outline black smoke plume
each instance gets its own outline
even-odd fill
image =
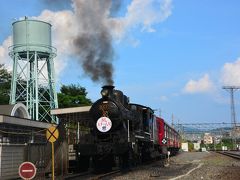
[[[114,52],[112,44],[112,38],[108,24],[108,19],[116,15],[120,8],[122,0],[62,0],[44,0],[45,4],[52,5],[59,6],[59,8],[67,3],[71,2],[75,19],[77,31],[76,35],[73,35],[72,43],[74,48],[74,52],[86,75],[90,76],[93,81],[111,85],[113,84],[113,75],[114,67],[113,69]]]
[[[106,24],[107,19],[119,9],[120,5],[120,0],[115,0],[114,4],[111,0],[87,0],[89,1],[81,0],[75,0],[74,3],[75,12],[79,23],[81,24],[78,35],[73,41],[76,53],[77,53],[81,64],[86,74],[90,76],[93,81],[102,82],[102,83],[112,85],[113,83],[113,67],[114,51],[112,45],[112,37],[109,28]]]
[[[112,63],[113,57],[113,49],[111,43],[111,38],[108,33],[107,33],[103,31],[93,35],[93,34],[84,33],[80,36],[78,36],[75,40],[74,38],[74,43],[77,49],[80,56],[80,63],[82,63],[82,66],[85,72],[90,76],[93,81],[105,81],[102,83],[112,85],[113,83],[113,78],[112,80],[113,72],[113,67]]]

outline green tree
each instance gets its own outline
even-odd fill
[[[72,84],[70,85],[63,85],[60,90],[62,92],[58,93],[58,100],[59,106],[60,108],[73,107],[80,106],[91,105],[92,104],[91,100],[86,97],[87,96],[87,92],[85,88],[79,85]],[[4,64],[0,64],[0,104],[9,104],[10,95],[11,85],[11,79],[12,75],[4,66]],[[48,95],[49,94],[44,95],[48,100]]]
[[[7,70],[2,63],[1,65],[0,63],[0,104],[9,104],[10,95],[11,83],[11,77],[12,77],[11,73],[7,71]]]
[[[85,88],[79,85],[72,84],[70,85],[63,85],[60,90],[60,93],[58,93],[58,98],[59,108],[76,107],[90,105],[92,104],[91,100],[86,97],[87,96],[87,92]]]

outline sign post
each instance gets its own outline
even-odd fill
[[[58,139],[59,135],[59,131],[58,130],[55,126],[52,126],[48,128],[46,132],[46,137],[49,142],[51,142],[52,150],[52,180],[54,180],[54,158],[55,160],[54,155],[54,142]]]
[[[36,174],[36,168],[34,164],[30,162],[23,162],[19,167],[19,175],[22,179],[26,180],[30,180],[34,178]]]

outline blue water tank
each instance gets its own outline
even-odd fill
[[[13,42],[12,51],[15,52],[35,51],[39,52],[48,53],[52,53],[53,50],[56,50],[50,45],[52,44],[51,39],[51,24],[42,21],[36,20],[30,20],[26,18],[23,20],[17,21],[12,24],[13,28]]]

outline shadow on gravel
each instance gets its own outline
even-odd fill
[[[174,178],[174,177],[182,175],[186,173],[192,169],[198,166],[196,165],[198,164],[187,163],[189,164],[172,164],[168,167],[161,167],[153,166],[151,170],[150,169],[150,173],[149,177],[153,177],[151,178],[157,177],[161,179],[165,179]]]

